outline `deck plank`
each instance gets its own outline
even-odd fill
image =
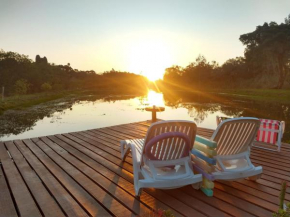
[[[129,182],[120,177],[103,166],[93,159],[70,146],[67,143],[58,141],[59,140],[53,140],[55,143],[46,140],[45,143],[55,150],[58,153],[71,162],[74,162],[75,165],[79,165],[79,168],[85,173],[91,177],[95,179],[95,181],[102,185],[104,188],[108,189],[111,194],[116,193],[118,198],[119,194],[124,194],[124,192],[119,193],[121,189],[124,189],[128,194],[125,195],[125,205],[135,212],[140,211],[147,212],[149,211],[147,207],[143,205],[143,201],[136,200],[134,192],[134,186]],[[156,200],[155,203],[160,203],[157,205],[164,207],[164,209],[168,209],[170,207],[167,207],[163,204]],[[67,155],[63,154],[62,150],[65,150],[72,155]],[[152,207],[156,209],[159,207]],[[75,156],[75,159],[71,156]],[[111,192],[110,188],[113,188]],[[57,138],[62,138],[61,136]],[[83,162],[84,164],[80,163]],[[126,198],[129,197],[129,199]]]
[[[209,197],[189,186],[171,190],[145,189],[140,198],[135,197],[133,177],[132,159],[130,153],[123,163],[120,157],[120,140],[144,137],[151,122],[143,121],[90,130],[38,138],[12,141],[0,144],[0,158],[1,162],[0,175],[0,188],[5,190],[0,192],[0,216],[18,216],[18,212],[23,216],[86,216],[90,215],[97,216],[107,216],[114,215],[123,216],[143,214],[147,214],[151,209],[155,210],[159,208],[172,210],[175,216],[271,216],[273,212],[278,210],[279,197],[282,180],[290,181],[290,170],[287,166],[290,162],[290,144],[282,144],[281,152],[271,151],[253,147],[251,153],[251,159],[254,164],[263,166],[263,176],[256,182],[245,179],[230,182],[226,181],[216,181],[216,184],[213,197]],[[213,130],[199,127],[196,134],[207,138],[211,137]],[[30,198],[30,203],[34,203],[29,209],[34,208],[34,210],[25,210],[24,208],[29,201],[19,200],[20,196],[26,190],[26,197]],[[286,190],[285,202],[290,202],[290,189]],[[16,184],[22,186],[21,193],[16,191]],[[6,148],[10,152],[12,160],[8,154]]]
[[[96,154],[93,153],[89,151],[86,151],[86,149],[81,147],[75,148],[72,146],[66,143],[59,143],[58,145],[63,148],[74,156],[77,156],[81,161],[85,163],[110,180],[124,189],[133,196],[135,195],[134,189],[134,185],[133,184],[122,177],[117,174],[119,173],[114,173],[118,168],[119,167],[110,162],[105,161],[105,160]],[[145,192],[145,193],[141,195],[142,200],[140,201],[151,207],[155,209],[160,208],[168,209],[169,207],[164,205],[163,203],[151,197]]]
[[[234,216],[244,217],[256,216],[246,211],[242,210],[234,205],[231,204],[227,202],[216,197],[208,197],[205,195],[200,191],[195,191],[191,186],[187,186],[180,189],[180,190],[189,195],[193,197],[210,205],[211,206],[224,212]]]
[[[65,143],[59,139],[64,138],[61,136],[57,137],[51,136],[47,138],[45,137],[41,138],[46,144],[60,155],[80,171],[104,189],[107,189],[103,192],[103,190],[97,189],[92,189],[93,192],[97,192],[99,198],[102,192],[108,202],[107,208],[112,207],[116,208],[119,206],[118,210],[122,215],[127,214],[131,215],[122,207],[126,207],[135,214],[140,213],[145,213],[151,211],[147,207],[142,204],[137,200],[118,186],[111,182],[103,176],[76,158],[81,156],[78,155],[74,156],[67,154],[68,152],[64,149],[55,144]],[[106,205],[104,200],[101,200],[104,205]],[[86,189],[90,190],[87,185]],[[116,213],[116,215],[120,215],[120,213]],[[113,196],[110,195],[115,195]]]
[[[58,165],[51,159],[34,143],[30,140],[23,140],[24,142],[29,148],[40,160],[48,169],[51,173],[55,175],[57,178],[68,190],[77,200],[82,206],[85,210],[93,216],[100,215],[109,216],[110,214],[81,186],[71,177],[66,173],[67,171],[62,170],[60,166]]]
[[[46,189],[43,185],[41,181],[36,174],[31,168],[23,157],[19,150],[16,147],[13,142],[7,142],[5,144],[9,151],[12,157],[27,185],[34,197],[42,212],[45,216],[51,215],[58,216],[65,216],[64,214],[53,198]]]
[[[17,206],[20,215],[25,217],[38,216],[42,216],[36,204],[25,183],[17,169],[14,163],[8,154],[6,149],[4,145],[4,143],[0,143],[0,159],[10,187],[12,192],[13,196],[15,199]]]
[[[234,192],[239,194],[237,195],[240,195],[247,196],[247,200],[249,200],[249,202],[257,202],[258,204],[259,205],[264,205],[264,208],[271,210],[269,211],[274,211],[278,209],[278,206],[276,205],[270,204],[272,203],[266,204],[268,203],[262,203],[261,199],[256,197],[258,195],[252,196],[254,195],[248,195],[243,192],[236,191]],[[115,135],[116,137],[116,134],[123,137],[126,136],[121,134],[123,133],[120,133],[124,131],[123,129],[122,131],[122,126],[118,126],[114,127],[111,127],[112,130],[103,130],[101,131],[110,135]],[[136,132],[134,132],[133,137],[138,136],[136,137],[145,136],[143,135],[136,135]],[[126,133],[128,137],[131,131],[125,130]],[[278,203],[278,200],[276,200],[275,203]],[[269,197],[271,196],[269,195],[265,194]],[[257,208],[259,211],[259,207]],[[228,190],[228,187],[227,188]]]
[[[245,194],[244,192],[238,191],[235,189],[234,188],[230,189],[229,187],[225,186],[219,185],[220,189],[222,189],[226,188],[229,192],[234,192],[235,194],[233,195],[238,195],[237,199],[238,198],[241,197],[240,195],[245,198],[246,198],[246,200],[252,203],[257,203],[258,206],[264,206],[265,209],[268,209],[273,212],[274,211],[278,209],[278,206],[270,203],[264,202],[259,198],[256,197],[249,194]],[[261,207],[256,207],[256,209],[252,209],[255,215],[255,210],[259,210],[259,212],[263,211],[258,209]],[[111,129],[116,129],[116,127],[115,127]],[[130,131],[126,131],[127,134]],[[249,204],[248,207],[250,206]],[[218,196],[217,194],[216,196]],[[270,214],[269,212],[268,214]]]
[[[14,205],[13,200],[12,198],[7,184],[5,178],[2,168],[1,166],[0,168],[0,190],[1,188],[0,195],[0,217],[18,217],[17,212]]]
[[[110,154],[114,156],[119,159],[120,155],[120,147],[118,152],[114,151],[108,150],[102,141],[96,141],[92,136],[76,134],[73,134],[73,136],[77,137],[77,138],[94,146],[95,146],[100,149],[106,151],[106,153]],[[132,159],[130,156],[128,159],[125,159],[125,162],[131,165],[133,164]]]
[[[110,135],[116,135],[116,133],[114,132],[109,132],[108,130],[102,132],[110,133],[106,135],[110,137],[112,136]],[[122,137],[124,137],[124,135],[119,136]],[[120,142],[119,141],[118,138],[116,141]],[[129,136],[130,138],[133,136]],[[183,198],[179,198],[179,200],[181,199]]]
[[[103,165],[112,171],[116,173],[125,179],[132,183],[133,183],[133,172],[132,165],[124,163],[120,160],[120,156],[118,157],[113,156],[96,147],[92,144],[90,144],[81,140],[74,136],[69,134],[64,134],[69,140],[65,140],[67,144],[68,144],[96,160]],[[194,210],[168,195],[165,196],[161,191],[155,191],[152,189],[146,189],[145,191],[160,201],[161,197],[163,202],[173,209],[174,209],[186,216],[190,216],[194,213],[197,216],[204,216],[196,210]]]
[[[72,196],[58,181],[49,171],[37,158],[27,147],[23,142],[24,141],[17,140],[19,141],[15,141],[16,146],[17,146],[23,155],[46,186],[49,191],[54,197],[58,203],[62,208],[66,214],[67,216],[71,216],[75,217],[79,216],[83,217],[87,217],[88,215]]]

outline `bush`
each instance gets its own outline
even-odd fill
[[[290,217],[290,204],[289,202],[286,206],[286,209],[284,209],[284,201],[287,187],[287,183],[288,182],[284,181],[282,183],[280,195],[279,200],[280,198],[279,209],[277,212],[273,213],[273,217]]]
[[[62,84],[56,83],[58,84],[54,84],[53,86],[53,90],[63,90],[64,89],[64,85]]]
[[[287,206],[286,209],[287,210],[281,209],[280,208],[277,212],[273,213],[273,217],[290,217],[290,205],[289,203],[285,206]]]
[[[153,210],[149,210],[151,211],[144,213],[146,214],[142,214],[138,217],[174,217],[174,215],[171,210],[165,210],[159,209],[156,211],[152,209]]]
[[[47,83],[43,83],[41,86],[41,90],[44,91],[49,91],[53,88],[52,87],[50,84],[46,82]]]
[[[27,80],[23,79],[18,80],[16,81],[14,86],[14,90],[16,94],[23,95],[27,93],[31,85],[32,84],[29,84]]]

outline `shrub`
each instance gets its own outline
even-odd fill
[[[52,87],[49,83],[45,82],[47,83],[43,83],[41,86],[41,90],[44,91],[48,91],[52,89]]]
[[[53,90],[63,90],[64,89],[64,85],[57,83],[53,85]]]
[[[151,211],[144,213],[146,214],[141,214],[140,217],[174,217],[174,215],[171,210],[165,210],[159,209],[156,211],[152,209],[153,210],[149,210]]]
[[[290,217],[290,203],[287,204],[286,209],[284,209],[284,203],[285,195],[287,187],[287,183],[288,182],[284,181],[283,180],[281,188],[280,197],[279,210],[277,212],[273,213],[273,217]]]
[[[27,80],[23,79],[18,80],[16,81],[14,86],[14,90],[16,94],[23,95],[27,93],[31,85],[32,84],[29,84]]]

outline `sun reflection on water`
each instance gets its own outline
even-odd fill
[[[165,105],[163,95],[162,93],[158,93],[154,91],[150,90],[149,89],[147,96],[146,102],[148,105],[149,106],[153,106],[153,105],[157,106],[161,106],[164,107]]]

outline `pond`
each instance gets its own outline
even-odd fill
[[[151,119],[151,113],[145,111],[145,107],[155,105],[165,107],[165,111],[157,114],[158,119],[171,120],[191,120],[196,122],[199,127],[216,129],[216,116],[240,117],[238,116],[266,118],[286,121],[286,131],[284,135],[283,141],[290,142],[290,104],[285,104],[271,103],[260,101],[246,100],[238,96],[230,96],[222,94],[210,94],[206,93],[202,94],[178,92],[174,93],[157,93],[153,91],[149,91],[147,95],[143,96],[115,95],[108,95],[104,96],[98,95],[90,95],[74,98],[72,97],[53,101],[21,110],[14,110],[6,111],[0,118],[0,141],[29,138],[84,130],[147,120]]]

